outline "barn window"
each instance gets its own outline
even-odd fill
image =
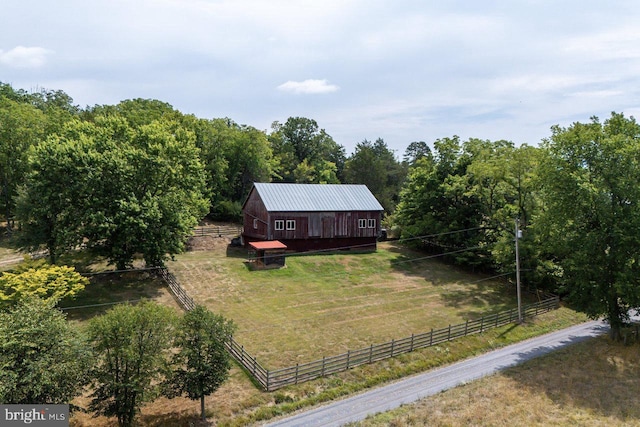
[[[295,230],[296,226],[296,221],[294,220],[287,220],[286,223],[286,229],[289,230]]]
[[[367,220],[365,219],[360,219],[358,220],[359,228],[366,228],[367,222]]]
[[[275,230],[284,230],[284,220],[275,220]]]
[[[376,226],[376,220],[374,219],[368,219],[368,228],[375,228]]]
[[[256,229],[258,228],[258,221],[257,219],[253,219],[253,228]]]

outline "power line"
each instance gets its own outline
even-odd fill
[[[286,254],[286,257],[311,255],[337,251],[371,247],[371,243],[364,244],[345,246],[301,252],[297,252]],[[413,240],[424,239],[448,235],[483,229],[487,227],[474,227],[465,229],[451,231],[407,238],[394,240],[396,242],[402,243]],[[282,256],[280,255],[265,255],[262,259],[267,259]]]
[[[410,259],[408,260],[404,260],[392,261],[392,264],[397,264],[422,260],[430,259],[454,254],[458,253],[471,251],[473,250],[482,248],[482,246],[474,246],[476,247],[471,247],[454,251],[438,254],[428,256],[424,257]]]
[[[104,306],[121,304],[128,303],[138,302],[142,301],[142,299],[139,299],[135,300],[130,300],[114,302],[97,304],[93,304],[80,306],[62,307],[60,307],[60,310],[65,311],[65,310],[69,310],[87,308],[97,307]]]

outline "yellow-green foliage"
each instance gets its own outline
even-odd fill
[[[38,268],[30,268],[26,270],[14,273],[9,272],[5,272],[0,275],[0,302],[14,302],[28,296],[34,296],[45,300],[52,299],[58,300],[69,296],[73,296],[84,289],[89,282],[89,280],[78,273],[73,267],[50,265],[45,265]]]

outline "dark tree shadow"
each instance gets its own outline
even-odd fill
[[[418,277],[440,288],[440,296],[445,305],[456,308],[463,317],[470,319],[478,318],[483,315],[494,313],[513,308],[517,303],[517,291],[514,284],[510,283],[505,280],[493,278],[491,274],[473,272],[458,266],[449,264],[442,261],[434,254],[406,247],[398,243],[390,244],[388,250],[393,253],[397,254],[397,258],[391,263],[392,268],[408,276]],[[534,295],[522,292],[522,302],[526,304],[537,301]],[[458,285],[464,285],[463,289]]]
[[[638,355],[640,351],[640,344],[636,343],[626,347],[622,342],[613,342],[607,336],[608,327],[604,326],[600,328],[603,335],[593,338],[571,338],[564,341],[571,347],[559,348],[547,346],[542,346],[518,355],[518,360],[527,363],[521,366],[505,368],[502,372],[503,375],[519,383],[522,389],[529,389],[537,393],[541,393],[559,406],[586,408],[587,412],[618,419],[623,423],[640,422],[640,407],[637,403],[637,397],[640,390],[640,365]]]
[[[66,313],[69,320],[84,321],[96,316],[103,314],[112,307],[114,303],[135,302],[145,299],[152,299],[161,295],[166,286],[163,280],[151,271],[134,271],[95,274],[90,277],[90,284],[74,298],[67,298],[59,302],[59,307]]]

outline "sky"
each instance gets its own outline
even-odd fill
[[[350,155],[358,142],[382,138],[400,159],[412,141],[425,141],[430,145],[439,138],[452,137],[506,140],[535,146],[551,135],[551,125],[566,127],[577,121],[588,122],[593,115],[605,120],[613,111],[636,117],[640,114],[640,3],[636,0],[481,0],[416,1],[388,0],[3,0],[0,15],[0,81],[28,91],[43,89],[63,90],[81,107],[116,103],[128,99],[143,98],[164,101],[183,113],[209,119],[223,117],[269,132],[274,121],[285,122],[290,116],[314,119]]]

